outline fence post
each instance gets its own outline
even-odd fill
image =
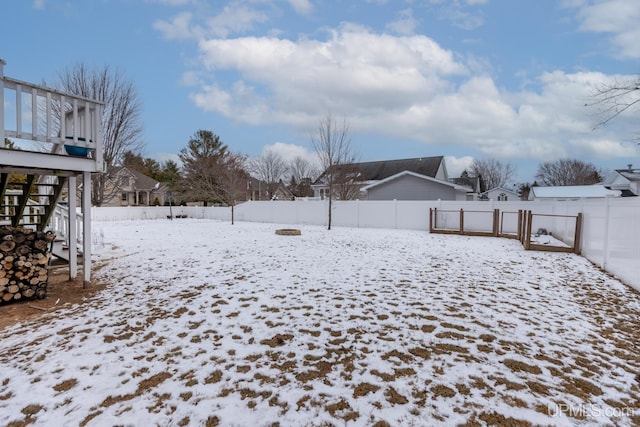
[[[464,212],[462,208],[460,210],[460,227],[459,234],[464,234]]]
[[[574,253],[575,253],[579,255],[581,253],[580,246],[581,241],[582,221],[582,214],[583,213],[579,212],[576,217],[575,233],[574,244]]]
[[[394,206],[394,228],[397,229],[397,199],[395,199],[393,200]]]
[[[500,219],[499,209],[494,209],[493,222],[493,235],[494,237],[498,237],[499,233],[499,217]]]
[[[532,227],[532,218],[533,216],[532,211],[528,211],[527,216],[526,228],[525,239],[525,248],[526,250],[530,250],[531,239]]]
[[[433,208],[429,208],[429,233],[433,233]]]
[[[437,224],[437,209],[439,208],[434,208],[433,211],[433,229],[436,229],[438,227]]]

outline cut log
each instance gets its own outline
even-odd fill
[[[0,251],[6,252],[10,252],[15,248],[16,244],[14,241],[10,240],[3,240],[0,244]]]
[[[22,245],[20,246],[19,246],[15,249],[15,253],[19,256],[22,256],[31,253],[31,251],[32,251],[30,247],[26,245]]]
[[[35,248],[41,252],[43,252],[47,250],[49,243],[48,241],[44,240],[36,240],[33,245],[34,247]]]

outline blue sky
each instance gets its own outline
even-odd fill
[[[287,158],[299,155],[315,158],[308,133],[328,111],[350,123],[352,142],[361,161],[445,155],[450,176],[456,176],[475,158],[494,157],[514,165],[518,173],[515,181],[532,181],[539,162],[566,157],[584,160],[606,169],[624,168],[629,162],[640,168],[639,110],[630,111],[605,128],[592,129],[599,121],[596,108],[586,107],[596,87],[616,79],[632,78],[640,72],[640,3],[636,0],[350,0],[245,0],[223,1],[177,0],[13,0],[4,5],[0,39],[0,57],[6,61],[5,75],[30,82],[54,81],[59,72],[80,62],[99,67],[107,65],[118,69],[135,84],[143,109],[145,156],[163,160],[173,158],[198,129],[208,129],[219,135],[232,151],[256,157],[269,147]]]

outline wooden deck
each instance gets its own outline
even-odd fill
[[[76,212],[78,190],[81,189],[82,227],[82,251],[87,262],[83,263],[84,284],[90,283],[91,263],[91,174],[104,172],[102,136],[102,119],[103,103],[93,100],[4,76],[5,62],[0,58],[0,212],[6,212],[0,220],[0,224],[5,223],[37,229],[45,229],[65,185],[69,210],[66,239],[69,244],[69,269],[70,279],[76,279],[78,264]],[[19,189],[18,202],[9,206],[5,196],[9,188]],[[27,205],[34,200],[38,200],[41,211],[34,214],[33,207],[27,212]],[[11,180],[17,175],[24,176],[23,180],[18,184]],[[36,217],[40,220],[32,223],[27,218]]]

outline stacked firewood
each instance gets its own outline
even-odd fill
[[[48,279],[48,266],[51,255],[49,251],[50,243],[55,239],[55,234],[51,232],[34,231],[27,228],[7,226],[0,228],[0,304],[22,299],[45,298]]]

